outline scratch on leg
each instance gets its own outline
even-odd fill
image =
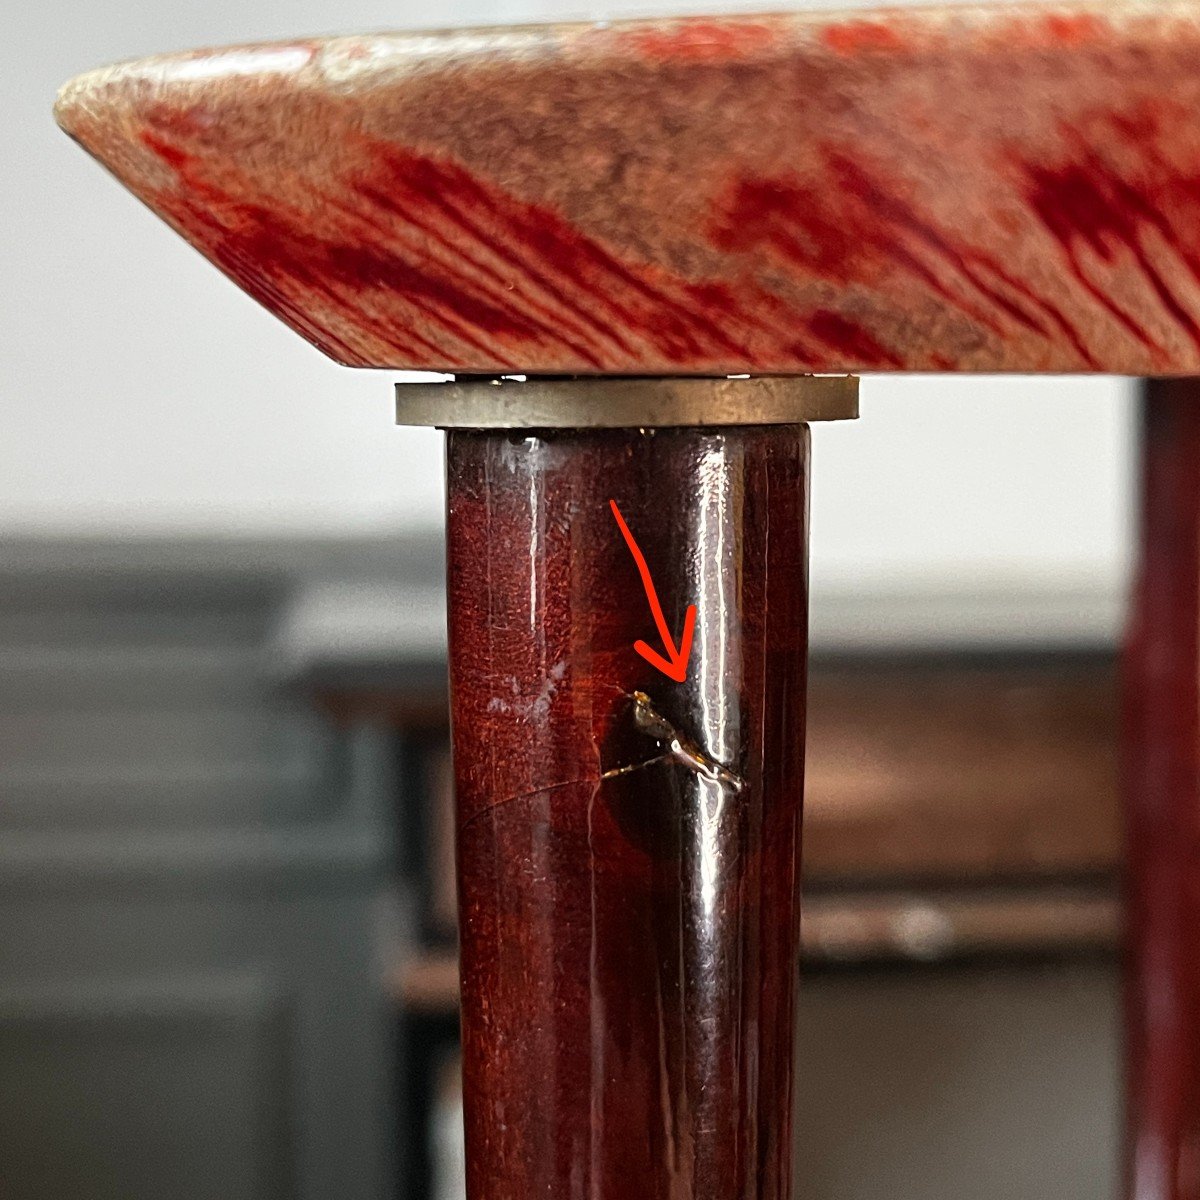
[[[666,751],[642,762],[614,768],[603,773],[602,779],[628,774],[659,762],[673,761],[698,774],[729,787],[735,792],[743,791],[746,781],[729,769],[703,753],[694,742],[679,731],[655,708],[649,696],[640,690],[632,693],[634,725],[639,731],[655,739],[666,747]]]

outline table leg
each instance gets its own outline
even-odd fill
[[[1128,1200],[1197,1200],[1200,1196],[1200,379],[1147,380],[1143,402],[1142,497],[1139,564],[1124,669],[1124,786],[1127,835],[1126,1055],[1126,1171]]]
[[[452,709],[457,795],[468,1192],[472,1200],[785,1200],[790,1195],[793,1019],[798,954],[799,866],[806,663],[808,427],[767,427],[449,432],[447,446],[449,607]],[[684,682],[669,679],[633,649],[636,640],[660,644],[639,572],[609,504],[614,500],[644,556],[676,643],[694,604],[695,633]]]

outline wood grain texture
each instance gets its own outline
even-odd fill
[[[56,111],[64,128],[245,290],[334,359],[352,365],[490,372],[712,373],[858,370],[1200,372],[1200,10],[1192,3],[1094,3],[1085,4],[711,18],[354,37],[181,54],[95,71],[65,86]]]
[[[451,431],[448,438],[448,561],[451,686],[457,809],[468,1196],[473,1200],[636,1196],[640,1200],[787,1200],[790,1191],[794,997],[799,953],[799,862],[806,646],[807,428],[562,432],[545,435]],[[653,570],[668,624],[677,630],[689,602],[698,612],[687,680],[671,681],[634,653],[635,639],[656,637],[635,566],[610,515],[614,497]]]

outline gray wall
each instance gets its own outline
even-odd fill
[[[808,980],[802,990],[798,1068],[798,1200],[1116,1200],[1118,1193],[1118,980],[1112,963],[1010,964],[1000,967],[912,968],[892,973],[822,976]]]
[[[271,640],[298,580],[259,550],[200,552],[166,567],[155,550],[111,553],[106,567],[84,545],[43,554],[8,545],[0,583],[0,1190],[6,1200],[379,1200],[390,1181],[391,1022],[380,982],[375,931],[392,842],[389,738],[369,729],[336,732],[280,687]]]

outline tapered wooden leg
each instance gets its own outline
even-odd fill
[[[1143,481],[1139,565],[1125,665],[1125,801],[1127,830],[1126,1121],[1127,1200],[1197,1200],[1200,1196],[1200,380],[1147,381],[1143,406]]]
[[[448,564],[453,731],[457,781],[468,1190],[472,1200],[784,1200],[790,1194],[793,1014],[798,954],[798,879],[804,733],[808,428],[797,427],[514,432],[452,431],[448,436]],[[670,629],[679,637],[688,605],[696,605],[695,637],[685,682],[673,682],[634,651],[635,640],[659,641],[637,568],[609,507],[614,498],[648,561]]]

